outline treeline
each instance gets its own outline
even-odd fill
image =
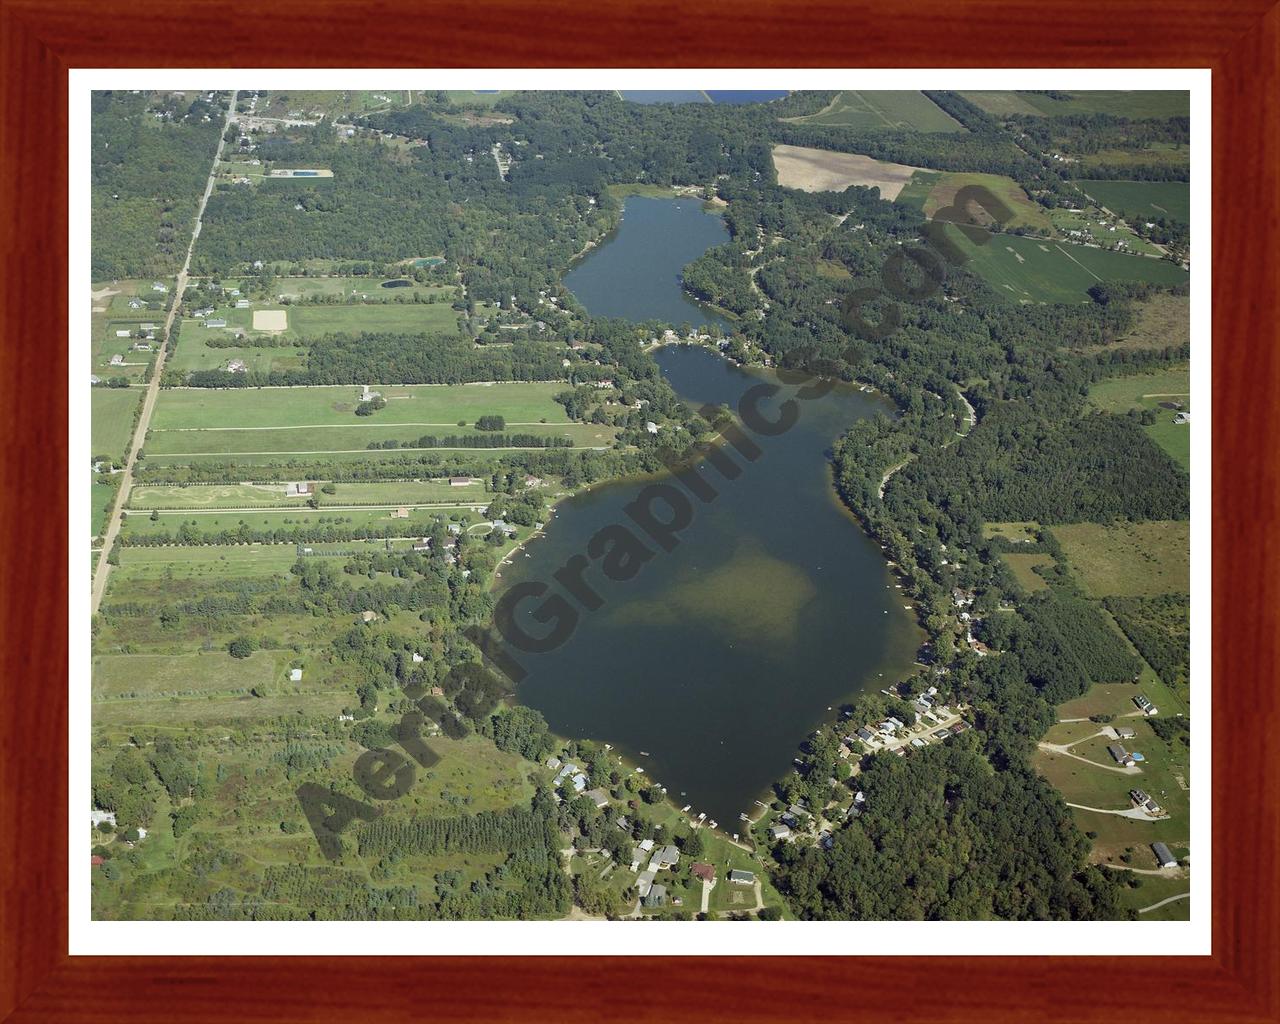
[[[464,448],[487,449],[514,448],[545,448],[574,447],[572,438],[521,433],[513,434],[486,434],[436,436],[424,435],[415,440],[400,441],[392,439],[379,442],[371,442],[366,446],[370,450],[389,450],[399,448]]]
[[[559,345],[520,340],[509,346],[476,346],[468,339],[454,335],[371,334],[331,335],[301,343],[308,349],[304,368],[286,370],[235,372],[220,370],[194,371],[166,375],[170,385],[209,388],[359,384],[372,380],[393,381],[398,384],[451,384],[478,381],[564,380],[563,351]]]

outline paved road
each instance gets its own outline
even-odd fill
[[[151,381],[145,393],[142,410],[128,455],[120,487],[105,531],[92,586],[91,612],[96,614],[102,601],[111,567],[107,559],[120,530],[123,511],[127,504],[132,484],[133,472],[139,452],[142,448],[160,387],[166,356],[166,347],[162,346],[157,356]],[[171,330],[187,285],[188,273],[194,247],[208,199],[213,189],[218,165],[224,145],[226,130],[235,120],[236,92],[232,92],[223,128],[197,212],[184,262],[175,282],[173,301],[165,320],[164,330],[166,338]]]

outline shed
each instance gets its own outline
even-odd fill
[[[1161,842],[1156,842],[1152,844],[1152,849],[1158,864],[1162,868],[1169,868],[1176,867],[1178,863],[1165,843]]]
[[[739,869],[731,869],[728,876],[730,884],[752,885],[755,881],[755,877],[753,872]]]
[[[294,668],[290,670],[290,680],[293,682],[297,682],[301,681],[303,674],[303,670],[300,668]]]

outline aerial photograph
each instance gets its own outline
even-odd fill
[[[89,658],[91,800],[70,839],[97,921],[1188,921],[1191,913],[1191,103],[1188,91],[258,90],[249,70],[237,91],[94,91],[90,110],[90,275],[85,319],[80,432],[91,432],[91,466],[72,470],[89,499],[91,615],[71,624]]]

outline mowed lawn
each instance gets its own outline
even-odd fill
[[[353,415],[362,391],[357,386],[302,387],[267,389],[172,389],[161,392],[152,421],[153,430],[228,428],[243,429],[315,426],[360,426],[364,420],[371,424],[456,427],[460,420],[469,427],[482,415],[504,415],[509,429],[518,424],[569,423],[564,407],[552,398],[569,386],[560,382],[443,385],[374,386],[387,401],[387,406],[368,418]]]
[[[980,244],[971,241],[955,227],[947,227],[947,233],[967,256],[967,267],[992,285],[997,294],[1013,302],[1066,303],[1091,301],[1087,292],[1093,285],[1106,281],[1147,281],[1159,284],[1185,284],[1189,274],[1170,261],[1120,253],[1047,239],[1005,234],[992,235]]]
[[[1094,406],[1105,411],[1120,413],[1135,409],[1150,409],[1156,413],[1157,421],[1143,428],[1150,437],[1185,469],[1190,470],[1191,448],[1191,425],[1176,423],[1177,410],[1167,407],[1176,403],[1187,409],[1190,404],[1190,379],[1189,366],[1185,365],[1146,374],[1112,378],[1098,382],[1090,388],[1089,399]]]
[[[211,347],[208,342],[226,337],[222,331],[200,329],[195,322],[188,322],[183,327],[178,345],[166,362],[166,368],[186,372],[225,369],[232,360],[239,360],[244,363],[248,372],[261,374],[304,368],[308,349],[303,346],[288,345],[269,347]]]
[[[826,108],[813,114],[785,119],[792,122],[837,127],[876,130],[896,130],[905,129],[931,133],[950,132],[966,132],[967,129],[921,92],[912,90],[882,90],[872,91],[850,90],[839,93]]]
[[[963,188],[975,186],[987,191],[1010,210],[1012,217],[1003,223],[1005,228],[1025,228],[1049,231],[1053,228],[1048,214],[1027,196],[1024,190],[1012,179],[1003,175],[980,173],[939,172],[925,170],[915,172],[911,180],[897,196],[896,201],[921,211],[927,218],[933,218],[939,210],[952,206],[958,192]],[[980,217],[984,220],[993,215],[993,211],[985,211]]]
[[[1090,595],[1096,598],[1112,596],[1148,596],[1189,592],[1190,544],[1190,522],[1184,520],[1122,523],[1110,527],[1091,523],[1059,525],[1051,528],[1072,570]]]
[[[148,515],[130,515],[122,527],[122,535],[127,538],[176,534],[184,525],[203,534],[238,530],[243,526],[253,530],[280,530],[289,532],[308,527],[340,526],[350,528],[395,526],[397,534],[410,537],[421,536],[438,518],[469,524],[479,513],[458,506],[433,505],[408,509],[408,518],[393,517],[393,509],[349,509],[338,512],[322,510],[294,509],[275,511],[259,511],[163,512],[154,520]],[[347,544],[336,545],[345,549]]]
[[[134,415],[144,394],[144,388],[112,388],[99,387],[91,389],[91,454],[122,458],[126,455],[133,433]]]
[[[1190,223],[1190,201],[1189,182],[1128,181],[1116,180],[1081,180],[1074,183],[1096,202],[1125,218],[1153,220],[1159,218],[1175,220],[1185,224]]]

